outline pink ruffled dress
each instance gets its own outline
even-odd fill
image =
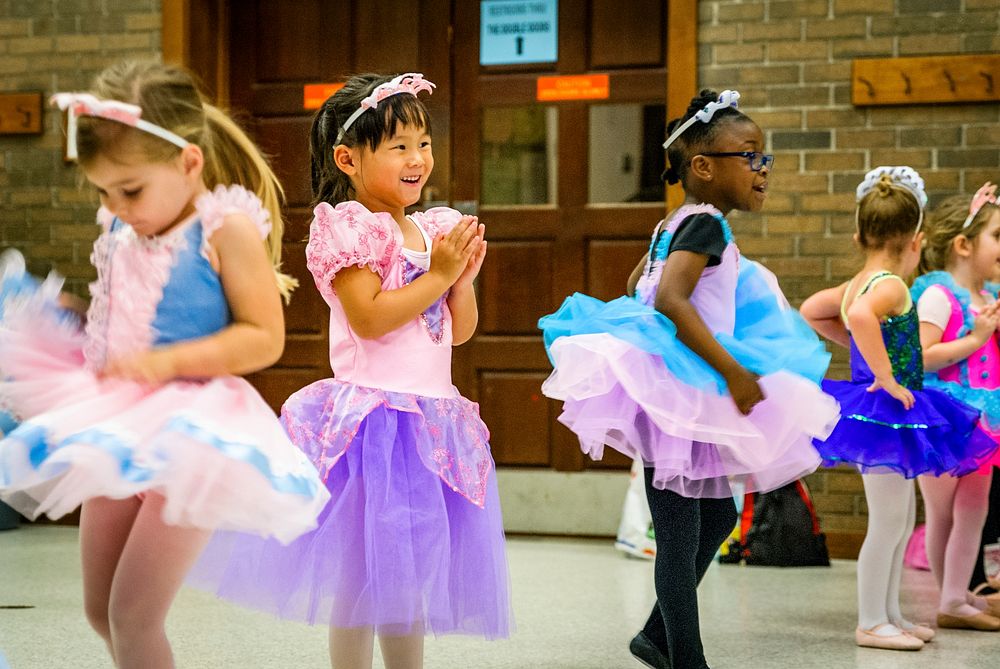
[[[335,376],[312,384],[290,396],[282,410],[282,420],[292,439],[318,468],[333,498],[316,530],[285,547],[238,536],[217,536],[193,571],[192,584],[211,589],[224,598],[287,618],[342,627],[371,626],[384,634],[461,633],[496,638],[508,636],[511,625],[508,578],[503,529],[488,431],[480,418],[477,405],[461,396],[451,381],[452,321],[445,295],[414,320],[379,339],[364,339],[352,330],[332,284],[336,273],[347,267],[364,267],[379,275],[383,290],[400,289],[427,271],[432,239],[456,225],[462,214],[449,208],[436,208],[410,216],[425,237],[426,253],[404,249],[400,229],[388,213],[372,213],[355,201],[316,207],[307,248],[308,266],[330,310],[330,362]]]
[[[209,335],[226,327],[232,319],[219,276],[209,262],[209,239],[231,213],[245,214],[255,222],[263,239],[270,229],[268,214],[255,195],[240,187],[220,187],[196,200],[196,214],[164,235],[151,238],[138,236],[132,228],[103,209],[97,217],[103,229],[91,256],[97,270],[85,331],[73,326],[53,308],[54,293],[45,290],[6,306],[0,323],[0,398],[22,423],[0,442],[0,497],[30,518],[44,513],[56,519],[94,497],[124,498],[152,491],[165,496],[164,521],[175,525],[249,532],[286,542],[313,528],[329,496],[312,464],[289,440],[273,412],[247,380],[233,376],[181,379],[155,386],[99,376],[108,359]]]

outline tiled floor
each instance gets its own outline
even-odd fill
[[[890,669],[972,669],[1000,667],[1000,633],[946,632],[918,654],[861,649],[854,647],[855,563],[839,562],[829,569],[776,569],[713,566],[706,577],[701,594],[701,612],[707,656],[713,669]],[[426,668],[640,669],[626,650],[627,642],[643,621],[652,602],[651,563],[625,558],[606,541],[513,538],[509,542],[517,631],[509,641],[492,642],[452,637],[428,640]],[[0,606],[26,605],[34,608],[0,608],[0,647],[12,669],[86,669],[111,667],[103,647],[83,620],[76,529],[61,527],[24,527],[0,534]],[[327,665],[325,628],[286,623],[239,609],[199,592],[184,590],[177,601],[168,624],[180,668],[324,669]],[[906,573],[904,609],[922,621],[931,618],[935,593],[928,573]]]

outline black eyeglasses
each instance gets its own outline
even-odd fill
[[[749,165],[752,171],[757,172],[765,168],[770,169],[774,162],[774,158],[773,154],[768,154],[752,151],[741,151],[739,152],[721,152],[703,153],[699,155],[714,157],[744,157],[748,159]]]

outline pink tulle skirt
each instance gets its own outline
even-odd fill
[[[765,375],[759,380],[766,397],[747,417],[739,413],[731,397],[686,385],[669,372],[662,359],[611,335],[600,333],[557,338],[549,350],[556,370],[542,386],[546,395],[564,401],[564,410],[559,420],[578,435],[583,450],[596,460],[602,457],[605,444],[655,469],[654,486],[690,497],[729,497],[729,478],[741,481],[748,492],[772,490],[814,471],[821,462],[810,438],[827,436],[839,417],[838,404],[810,380],[784,371]]]
[[[273,412],[251,385],[239,377],[218,377],[203,381],[177,381],[155,386],[98,377],[83,365],[83,334],[51,325],[37,316],[6,319],[0,331],[1,376],[0,391],[4,403],[22,422],[0,442],[0,496],[29,518],[44,514],[57,519],[93,497],[125,498],[153,490],[165,497],[164,522],[177,525],[249,532],[287,542],[316,526],[316,518],[330,496],[311,463],[289,440]]]

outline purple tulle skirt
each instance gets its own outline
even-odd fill
[[[823,381],[823,389],[839,401],[843,416],[832,433],[825,440],[816,440],[815,444],[827,467],[845,463],[855,466],[860,472],[873,474],[892,473],[911,478],[921,475],[938,476],[944,474],[962,476],[973,472],[997,450],[997,444],[979,425],[979,411],[936,389],[912,390],[916,404],[907,411],[901,403],[883,390],[868,392],[869,382]]]
[[[501,513],[492,458],[475,443],[489,437],[474,404],[463,398],[428,398],[361,387],[326,379],[298,392],[285,404],[282,417],[293,441],[309,455],[323,475],[332,499],[319,517],[319,528],[286,546],[241,534],[217,533],[188,579],[193,586],[214,591],[222,598],[285,618],[340,627],[373,627],[380,635],[460,633],[493,638],[508,637],[513,624]],[[490,467],[482,470],[484,453]]]

